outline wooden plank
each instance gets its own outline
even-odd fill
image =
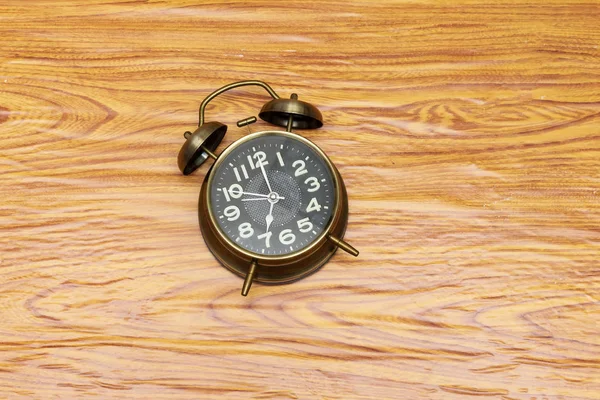
[[[0,398],[249,399],[599,399],[600,235],[600,8],[595,1],[379,1],[236,2],[150,1],[8,1],[0,5],[0,314]],[[219,266],[207,250],[197,227],[197,196],[207,165],[188,178],[180,175],[175,162],[184,131],[195,127],[199,102],[215,88],[240,79],[264,79],[285,96],[293,92],[322,109],[326,124],[321,130],[302,132],[330,155],[345,179],[351,203],[347,239],[362,252],[358,259],[339,253],[320,272],[290,286],[254,286],[247,299],[238,295],[242,281]],[[210,104],[206,118],[230,125],[221,149],[247,133],[233,122],[257,113],[267,98],[262,91],[243,87]],[[259,122],[251,127],[258,131],[269,126]]]

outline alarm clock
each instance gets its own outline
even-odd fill
[[[207,246],[217,260],[226,268],[244,278],[241,294],[246,297],[253,282],[268,284],[290,283],[312,274],[326,263],[339,247],[355,257],[360,253],[343,239],[348,221],[348,201],[346,189],[341,175],[327,155],[314,143],[291,130],[296,129],[316,129],[323,125],[321,114],[317,108],[293,95],[288,99],[282,99],[266,82],[250,80],[231,83],[218,89],[205,98],[199,107],[199,126],[195,131],[183,134],[186,140],[178,155],[178,167],[184,175],[189,175],[210,158],[214,161],[203,182],[199,195],[198,214],[201,231]],[[285,129],[262,131],[248,134],[234,142],[219,154],[214,154],[228,128],[220,122],[204,122],[205,108],[210,101],[222,93],[242,86],[258,86],[264,88],[272,98],[259,112],[259,117],[266,122]],[[255,116],[238,121],[239,128],[257,122]]]

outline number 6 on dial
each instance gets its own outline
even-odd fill
[[[295,241],[296,237],[293,233],[291,229],[285,229],[284,231],[283,229],[279,235],[279,239],[282,244],[286,245],[291,244]]]

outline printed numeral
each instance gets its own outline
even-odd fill
[[[262,166],[268,165],[268,161],[266,161],[266,156],[265,152],[261,151],[258,151],[251,156],[249,155],[247,156],[248,162],[252,170],[253,169],[259,168]]]
[[[261,151],[257,151],[253,156],[256,161],[256,167],[258,168],[269,164],[267,160],[266,162],[266,156],[265,152]]]
[[[224,195],[227,202],[231,201],[231,197],[232,198],[236,199],[241,197],[243,193],[243,189],[241,185],[237,184],[232,184],[228,189],[224,188],[220,189]]]
[[[238,219],[240,215],[240,211],[238,207],[232,205],[225,208],[223,213],[226,218],[230,221],[234,221]]]
[[[282,244],[287,245],[291,244],[295,241],[296,237],[293,233],[291,229],[286,229],[281,231],[279,235],[279,239]]]
[[[319,212],[321,210],[321,206],[318,202],[316,198],[313,197],[310,201],[306,209],[306,212],[310,212],[315,211]]]
[[[313,177],[308,177],[304,182],[305,184],[309,184],[310,182],[311,188],[307,189],[308,192],[314,192],[318,191],[320,187],[320,183],[319,183],[317,178]]]
[[[300,232],[305,233],[310,231],[313,229],[313,225],[310,221],[309,217],[307,217],[297,221],[297,224]]]
[[[270,248],[270,239],[272,235],[272,232],[266,232],[262,234],[257,236],[258,239],[266,239],[266,247],[269,248]]]
[[[285,164],[280,152],[278,152],[276,153],[280,166],[283,167],[285,166]]]
[[[234,167],[233,170],[237,181],[240,182],[242,181],[242,177],[240,175],[239,171],[237,167]],[[242,174],[244,179],[248,179],[249,178],[245,165],[241,165]]]
[[[244,238],[248,238],[252,236],[254,233],[254,231],[250,223],[246,222],[241,224],[240,224],[238,228],[240,236],[240,237]]]
[[[295,176],[297,177],[305,174],[308,173],[308,172],[305,167],[305,162],[302,160],[296,160],[292,165],[292,167],[297,168],[295,172]]]

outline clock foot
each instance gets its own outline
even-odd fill
[[[330,240],[337,246],[348,253],[356,257],[359,255],[359,251],[352,246],[346,242],[331,235],[327,235],[328,239]]]
[[[255,260],[253,260],[249,268],[248,274],[247,274],[243,284],[242,290],[241,292],[242,296],[247,296],[255,276],[257,264]]]

